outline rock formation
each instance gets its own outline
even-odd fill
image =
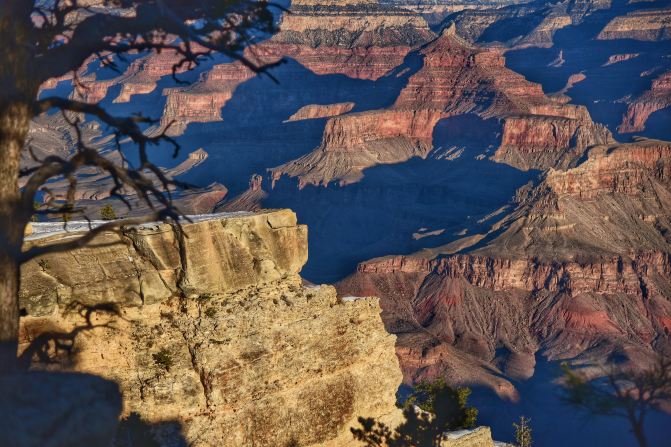
[[[414,156],[425,157],[431,151],[434,125],[441,119],[473,112],[485,118],[498,117],[505,122],[500,146],[493,158],[522,169],[541,169],[566,165],[579,157],[587,146],[612,141],[610,133],[604,126],[593,123],[586,109],[544,95],[540,85],[529,82],[521,76],[505,67],[505,59],[499,50],[478,48],[461,39],[452,25],[437,39],[419,51],[424,59],[422,68],[411,77],[391,108],[343,115],[329,119],[325,128],[321,145],[311,153],[271,170],[274,181],[285,175],[299,178],[299,187],[307,184],[326,185],[333,180],[343,184],[357,182],[363,175],[362,170],[375,165],[403,162]]]
[[[608,60],[607,62],[603,64],[603,66],[607,66],[633,59],[639,56],[641,54],[637,53],[625,53],[621,54],[616,54],[609,56]]]
[[[337,285],[342,293],[380,296],[386,328],[399,336],[397,347],[406,382],[444,375],[456,383],[484,383],[506,397],[516,398],[513,386],[490,372],[492,368],[514,378],[525,378],[534,373],[534,354],[541,349],[550,359],[605,358],[616,353],[638,366],[645,365],[646,353],[670,347],[671,288],[671,222],[667,211],[671,208],[671,144],[653,140],[641,140],[634,143],[595,147],[589,151],[588,158],[577,167],[563,171],[551,170],[538,186],[519,193],[519,208],[493,226],[489,234],[475,235],[437,250],[410,256],[381,258],[359,264],[357,272]]]
[[[642,131],[645,129],[645,124],[650,115],[657,111],[671,106],[671,71],[667,71],[653,80],[650,88],[637,97],[629,104],[626,112],[622,118],[622,122],[618,129],[619,133],[628,133]]]
[[[290,116],[286,121],[298,121],[308,119],[314,119],[330,117],[344,114],[351,111],[355,105],[355,104],[351,102],[343,103],[324,105],[313,104],[301,107],[298,111]]]
[[[126,228],[120,234],[113,232],[101,234],[95,244],[61,254],[47,255],[24,265],[22,272],[21,308],[29,315],[45,315],[53,312],[55,308],[76,302],[87,305],[103,302],[114,302],[130,305],[153,304],[179,294],[221,293],[259,283],[263,280],[277,280],[284,276],[297,274],[306,260],[307,228],[297,224],[295,214],[285,210],[253,214],[241,213],[211,218],[192,224],[184,224],[189,230],[188,237],[184,239],[184,255],[181,260],[175,232],[171,225],[158,223]],[[37,223],[32,226],[33,233],[27,240],[28,247],[47,245],[63,237],[61,233],[53,234],[53,230],[61,230],[62,223]],[[111,247],[106,250],[97,249],[97,244]]]
[[[622,16],[617,16],[608,23],[599,34],[597,38],[602,40],[619,39],[633,39],[647,41],[658,41],[671,39],[671,9],[645,9],[634,11]]]
[[[189,86],[172,88],[164,90],[163,94],[167,98],[161,121],[163,127],[170,126],[167,132],[171,135],[180,135],[189,123],[196,122],[212,122],[221,120],[221,109],[232,96],[237,86],[251,77],[255,74],[241,63],[229,63],[216,65],[210,70],[204,73],[199,81]]]
[[[306,228],[296,224],[296,216],[288,210],[197,217],[182,226],[187,237],[181,262],[171,226],[160,224],[124,229],[121,235],[104,233],[85,249],[43,257],[25,265],[22,271],[22,306],[26,313],[21,326],[21,357],[36,369],[69,370],[95,374],[118,383],[123,396],[123,415],[137,414],[146,422],[177,421],[182,428],[176,433],[173,425],[155,427],[151,433],[163,445],[170,445],[178,435],[192,445],[248,445],[273,446],[289,444],[335,446],[354,444],[349,428],[360,415],[373,416],[395,426],[401,413],[393,404],[401,376],[393,346],[395,337],[384,330],[379,317],[380,308],[375,298],[340,301],[331,286],[304,287],[298,274],[307,257]],[[56,243],[68,235],[37,226],[28,245]],[[74,339],[70,353],[38,343],[46,337]]]
[[[283,16],[279,33],[268,42],[261,45],[268,48],[278,56],[289,56],[317,74],[340,73],[355,78],[376,80],[401,64],[409,51],[431,40],[434,36],[425,20],[417,14],[408,10],[381,4],[373,0],[349,1],[345,2],[329,0],[315,1],[301,1],[292,2],[291,9],[292,13]]]

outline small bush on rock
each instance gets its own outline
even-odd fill
[[[107,204],[100,209],[100,216],[102,220],[108,220],[106,221],[116,220],[117,216],[112,206],[108,204]]]
[[[153,354],[152,356],[155,363],[157,365],[168,371],[170,370],[174,363],[172,356],[169,350],[163,348],[158,352]]]

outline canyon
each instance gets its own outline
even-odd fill
[[[616,355],[642,368],[649,353],[669,348],[669,302],[671,265],[669,231],[671,146],[665,142],[643,140],[632,143],[591,148],[587,159],[577,167],[563,171],[550,170],[542,182],[519,196],[517,209],[492,226],[491,232],[408,256],[390,256],[361,263],[356,272],[336,285],[341,293],[382,296],[383,319],[389,331],[398,335],[397,349],[407,383],[445,375],[458,383],[476,383],[492,387],[498,394],[515,400],[515,388],[498,374],[523,380],[533,375],[536,352],[540,350],[550,359],[579,359],[592,361]]]
[[[165,131],[181,146],[177,154],[168,144],[152,148],[151,157],[168,175],[195,187],[169,187],[174,201],[185,214],[201,216],[188,227],[186,268],[181,263],[173,228],[157,223],[100,236],[114,248],[93,246],[26,264],[20,300],[25,322],[22,350],[45,331],[68,332],[85,323],[68,309],[105,302],[121,308],[125,320],[96,311],[97,323],[119,325],[124,336],[105,326],[81,336],[76,366],[50,351],[60,369],[87,372],[118,381],[125,395],[124,418],[137,411],[155,423],[163,401],[190,441],[202,430],[210,440],[237,445],[270,443],[270,426],[286,444],[294,439],[305,445],[352,440],[347,428],[360,415],[395,417],[395,389],[444,376],[449,383],[491,390],[496,401],[524,401],[523,388],[548,377],[539,373],[546,365],[567,360],[580,365],[612,360],[643,368],[653,355],[671,350],[671,175],[669,2],[563,1],[554,3],[508,1],[298,0],[278,19],[279,33],[261,37],[243,53],[253,63],[273,65],[260,76],[232,59],[217,54],[191,70],[173,70],[176,58],[171,52],[133,54],[114,71],[91,59],[76,75],[88,89],[74,91],[72,75],[50,80],[40,94],[70,95],[100,104],[118,116],[139,111],[157,120],[145,129],[152,136]],[[77,203],[88,208],[84,216],[97,220],[101,206],[111,205],[119,217],[146,215],[132,191],[121,191],[134,207],[129,210],[111,195],[112,179],[92,169],[78,177]],[[36,157],[73,155],[74,133],[62,115],[45,113],[31,124],[31,148]],[[105,128],[92,118],[81,126],[86,143],[114,161],[138,162],[127,140],[118,147]],[[63,223],[34,221],[27,247],[53,243],[76,229],[54,233]],[[338,413],[320,414],[310,402],[321,402],[336,389],[356,389],[356,395],[335,395]],[[61,177],[48,185],[50,193],[62,201],[70,183]],[[164,346],[175,361],[168,371],[152,360]],[[510,423],[503,429],[490,421],[496,438],[510,440]],[[539,444],[556,447],[562,440],[539,432]],[[114,377],[105,370],[124,357],[130,358]],[[118,350],[103,352],[106,338],[118,339]],[[21,165],[31,167],[36,162],[26,151]],[[259,365],[258,375],[233,373]],[[292,385],[292,367],[305,371]],[[384,383],[374,383],[364,370],[384,378]],[[626,433],[612,445],[626,446]]]

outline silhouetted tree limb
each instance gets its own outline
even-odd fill
[[[612,365],[600,367],[601,377],[591,378],[582,371],[569,368],[568,364],[563,365],[566,390],[564,398],[570,404],[582,409],[590,414],[622,417],[627,419],[640,447],[648,447],[644,426],[645,418],[650,411],[658,409],[661,404],[671,402],[671,358],[658,354],[653,365],[639,372],[620,366]]]

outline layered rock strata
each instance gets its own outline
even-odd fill
[[[659,41],[671,39],[671,9],[660,9],[652,10],[648,9],[634,11],[625,15],[616,17],[609,22],[598,35],[597,39],[607,40],[616,39],[631,39],[647,41]]]
[[[87,248],[40,259],[22,269],[22,304],[30,315],[21,319],[20,356],[35,369],[70,370],[97,375],[118,383],[123,396],[123,418],[132,415],[152,425],[151,437],[163,446],[182,441],[191,445],[247,445],[272,446],[293,444],[330,446],[355,445],[348,427],[356,425],[357,416],[372,416],[393,426],[399,421],[400,411],[393,405],[401,376],[393,346],[396,337],[387,333],[380,322],[378,299],[339,300],[333,287],[304,287],[298,274],[307,257],[306,228],[296,224],[295,214],[284,210],[211,217],[183,226],[187,237],[185,258],[181,265],[170,226],[160,224],[125,230],[121,235],[101,235]],[[53,244],[73,235],[61,232],[28,244]],[[39,344],[46,339],[68,339],[70,349],[58,349],[64,344]],[[41,307],[34,304],[37,295],[43,298]],[[49,299],[57,299],[49,314]],[[163,421],[176,421],[176,425],[159,424]]]
[[[91,245],[64,253],[48,254],[27,263],[22,268],[21,308],[29,315],[45,315],[74,303],[93,305],[104,301],[137,306],[161,302],[172,296],[211,293],[221,293],[259,283],[297,274],[307,259],[307,228],[297,224],[295,214],[287,210],[226,214],[197,219],[195,223],[184,223],[183,228],[188,237],[183,240],[183,256],[181,256],[176,231],[170,224],[159,223],[125,228],[120,232],[101,233]],[[40,224],[33,224],[33,234],[27,238],[26,248],[56,243],[64,237],[62,232],[51,233],[63,227],[59,223]],[[77,236],[77,223],[69,223],[74,230],[65,234]],[[83,231],[87,225],[79,225]]]
[[[602,146],[590,150],[587,160],[572,170],[550,171],[540,185],[520,195],[518,209],[492,227],[491,233],[461,241],[436,252],[403,257],[386,257],[360,264],[356,273],[337,285],[342,293],[380,296],[386,327],[398,336],[397,348],[407,383],[443,375],[457,383],[478,383],[490,386],[500,394],[515,399],[515,389],[495,374],[499,371],[512,378],[526,378],[533,374],[536,352],[541,350],[551,359],[583,358],[604,359],[616,354],[638,366],[645,365],[646,354],[671,347],[669,320],[671,315],[671,218],[671,144],[652,140],[642,140],[630,144]]]
[[[359,181],[365,168],[377,165],[403,162],[414,156],[426,157],[432,149],[433,128],[440,119],[473,112],[484,118],[499,118],[505,121],[500,146],[494,155],[494,159],[522,169],[542,169],[567,165],[576,160],[587,146],[613,141],[610,133],[604,126],[593,123],[586,108],[545,96],[540,85],[529,82],[520,75],[506,68],[503,54],[499,50],[478,48],[461,39],[452,25],[437,39],[422,49],[423,67],[413,75],[390,108],[343,115],[329,119],[326,125],[320,146],[305,156],[272,169],[272,176],[275,181],[285,175],[298,178],[300,187],[307,184],[326,185],[333,180],[343,184]]]
[[[618,128],[619,133],[624,133],[639,132],[645,130],[645,124],[651,114],[671,106],[671,71],[667,71],[656,78],[652,82],[650,88],[634,99],[628,106],[627,110],[622,118],[622,122]]]

